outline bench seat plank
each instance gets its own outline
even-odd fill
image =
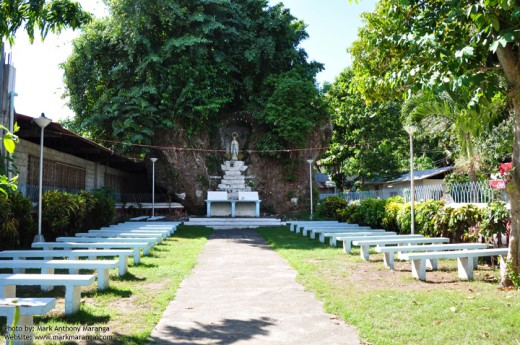
[[[97,270],[98,290],[104,290],[109,287],[109,269],[114,269],[118,267],[118,260],[0,260],[0,268],[6,268],[13,269],[13,273],[20,273],[15,270],[18,269],[28,269],[32,268],[41,270],[41,274],[53,274],[55,269],[69,269],[69,274],[76,274],[77,270],[82,269]]]
[[[51,274],[0,274],[0,298],[12,298],[16,297],[16,286],[31,285],[57,285],[65,287],[65,314],[69,315],[79,311],[81,292],[81,287],[91,285],[95,280],[95,275],[89,275]]]
[[[343,242],[343,251],[346,253],[350,253],[352,247],[353,241],[362,240],[364,240],[368,238],[365,236],[360,236],[352,235],[354,236],[347,235],[349,236],[337,237],[337,241],[339,241]],[[423,236],[421,235],[395,235],[383,233],[379,233],[381,234],[375,234],[374,236],[370,236],[370,239],[377,239],[398,238],[423,238]]]
[[[427,238],[422,237],[418,238],[394,237],[395,238],[375,239],[369,239],[357,240],[353,241],[353,245],[360,246],[360,255],[364,261],[369,261],[369,250],[370,246],[378,246],[382,247],[386,245],[418,244],[419,243],[427,244],[440,243],[449,243],[450,239],[445,237]]]
[[[99,250],[93,249],[84,250],[76,249],[74,250],[9,250],[0,252],[0,258],[11,259],[40,258],[47,260],[54,258],[67,258],[70,260],[74,260],[80,257],[87,257],[91,259],[94,259],[98,257],[118,257],[118,266],[119,276],[123,276],[128,271],[128,257],[133,255],[133,251],[126,249],[103,249]]]
[[[140,250],[144,250],[143,251],[145,255],[149,253],[148,245],[145,243],[137,243],[133,242],[127,243],[105,242],[90,242],[86,243],[74,242],[36,242],[32,243],[32,248],[40,248],[45,250],[62,249],[129,249],[133,250],[134,258],[134,264],[140,264]]]
[[[19,318],[14,333],[15,339],[21,339],[19,340],[14,340],[13,344],[33,344],[33,315],[40,315],[48,313],[55,308],[56,299],[52,298],[0,298],[0,315],[7,318],[6,324],[9,328],[13,324],[16,307],[19,307]],[[6,334],[9,333],[10,329],[6,329]]]
[[[331,238],[329,242],[331,246],[336,247],[336,239],[337,237],[353,235],[366,235],[389,234],[396,235],[396,232],[389,232],[385,230],[379,229],[372,230],[372,229],[367,230],[363,229],[351,229],[347,230],[343,230],[340,232],[323,232],[319,234],[319,241],[324,244],[327,237]]]
[[[384,236],[388,235],[388,236],[392,235],[394,236],[398,234],[396,232],[381,230],[370,230],[366,231],[360,230],[358,231],[353,231],[334,233],[324,233],[324,238],[329,237],[330,237],[329,243],[331,247],[336,247],[337,243],[337,238],[341,237],[352,236],[378,236],[376,235]]]
[[[125,243],[133,242],[140,243],[147,243],[150,249],[154,248],[157,241],[156,238],[147,237],[137,238],[131,238],[109,237],[58,237],[55,242],[80,242],[84,243],[95,242],[109,242],[118,243],[116,242]]]
[[[442,244],[430,244],[408,245],[386,246],[376,246],[375,251],[379,252],[384,254],[384,261],[386,266],[390,269],[394,269],[394,255],[397,251],[399,257],[400,253],[409,252],[421,252],[432,251],[451,250],[474,249],[485,249],[489,247],[489,245],[480,243],[458,243],[454,244],[444,243]],[[433,270],[437,269],[437,259],[429,259],[430,265]]]

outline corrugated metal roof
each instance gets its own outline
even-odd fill
[[[417,180],[421,180],[445,173],[453,170],[455,168],[452,166],[447,166],[449,167],[445,167],[433,169],[414,171],[414,181]],[[410,181],[410,173],[405,173],[407,174],[404,174],[400,177],[394,180],[387,182],[390,183],[396,183]]]

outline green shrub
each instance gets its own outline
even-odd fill
[[[83,192],[75,195],[64,192],[56,191],[49,191],[44,193],[42,197],[42,233],[47,241],[52,241],[61,236],[72,236],[78,232],[90,229],[99,228],[111,224],[115,213],[115,203],[109,196],[109,192],[105,190],[100,190],[93,193]]]
[[[400,230],[398,225],[397,218],[399,211],[406,205],[401,197],[394,197],[386,200],[385,209],[385,214],[382,220],[382,224],[384,229],[388,231],[392,231],[399,232]]]
[[[496,202],[489,203],[487,207],[482,209],[481,212],[482,219],[480,227],[479,232],[483,237],[491,238],[495,235],[497,235],[498,245],[501,246],[501,241],[502,235],[507,233],[510,228],[511,224],[511,219],[509,210],[506,207],[505,203],[501,201],[494,201]]]
[[[3,195],[0,195],[0,249],[12,249],[18,247],[28,247],[32,241],[36,229],[31,214],[31,201],[18,192],[8,191],[7,196]]]
[[[351,203],[347,206],[342,209],[338,209],[337,211],[336,218],[339,222],[347,222],[354,223],[352,220],[352,215],[355,214],[357,207],[359,207],[359,203],[355,202],[356,203]]]
[[[338,196],[328,196],[319,202],[317,206],[317,213],[322,217],[329,217],[334,219],[338,219],[338,212],[342,210],[348,206],[348,204],[346,200]]]
[[[449,219],[449,234],[455,242],[470,241],[475,241],[478,237],[478,228],[481,218],[481,216],[479,208],[470,204],[453,210]]]
[[[404,203],[401,207],[397,212],[396,222],[400,233],[403,234],[410,234],[411,232],[411,205],[408,203]]]
[[[95,197],[96,201],[95,205],[91,211],[91,223],[90,228],[95,228],[95,229],[112,224],[115,216],[115,203],[114,199],[113,194],[110,190],[106,188],[102,188],[97,190],[93,192],[93,196]]]
[[[415,219],[415,225],[416,233],[417,233],[432,237],[441,235],[436,231],[434,220],[434,217],[438,214],[439,210],[444,207],[444,201],[439,201],[429,200],[423,202],[417,203],[414,209]]]
[[[373,198],[369,198],[360,202],[359,206],[356,208],[351,217],[351,222],[372,227],[373,228],[379,228],[383,227],[383,219],[385,215],[385,207],[387,201]]]

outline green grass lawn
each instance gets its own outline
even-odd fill
[[[497,281],[499,273],[497,268],[482,266],[475,273],[475,281],[458,281],[456,260],[440,260],[438,272],[427,272],[427,282],[418,281],[411,276],[410,263],[396,263],[396,271],[390,271],[384,267],[381,254],[371,253],[369,263],[363,262],[359,256],[359,250],[354,249],[352,254],[344,254],[340,248],[333,248],[289,231],[288,227],[261,228],[259,231],[272,247],[298,271],[298,280],[319,299],[323,301],[327,312],[337,315],[357,328],[362,339],[368,344],[510,344],[520,345],[520,292],[509,290],[499,290]]]
[[[35,317],[35,329],[51,329],[52,331],[36,331],[35,335],[63,336],[61,340],[51,341],[35,341],[39,344],[147,344],[152,330],[159,320],[169,302],[174,299],[175,293],[182,280],[190,273],[212,230],[204,227],[180,226],[173,236],[155,247],[150,256],[142,257],[140,265],[134,266],[130,265],[128,273],[123,277],[118,277],[116,270],[110,273],[110,288],[98,293],[96,284],[82,290],[82,304],[79,312],[71,316],[63,316],[63,301],[64,291],[57,286],[53,292],[43,293],[36,287],[19,287],[17,297],[57,297],[58,301],[56,310],[47,315]],[[96,341],[74,339],[78,336],[89,337],[97,337]],[[5,331],[5,317],[0,322],[2,338]],[[80,332],[72,328],[80,326]]]

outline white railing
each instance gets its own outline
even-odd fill
[[[487,203],[496,200],[508,201],[507,193],[503,190],[492,189],[487,181],[481,182],[454,183],[448,186],[444,184],[440,185],[415,186],[415,201],[438,200],[444,199],[458,203]],[[387,188],[379,190],[341,193],[337,194],[320,194],[320,200],[328,196],[335,195],[342,197],[348,201],[358,201],[370,198],[386,199],[395,196],[402,196],[406,202],[410,201],[410,188]]]

